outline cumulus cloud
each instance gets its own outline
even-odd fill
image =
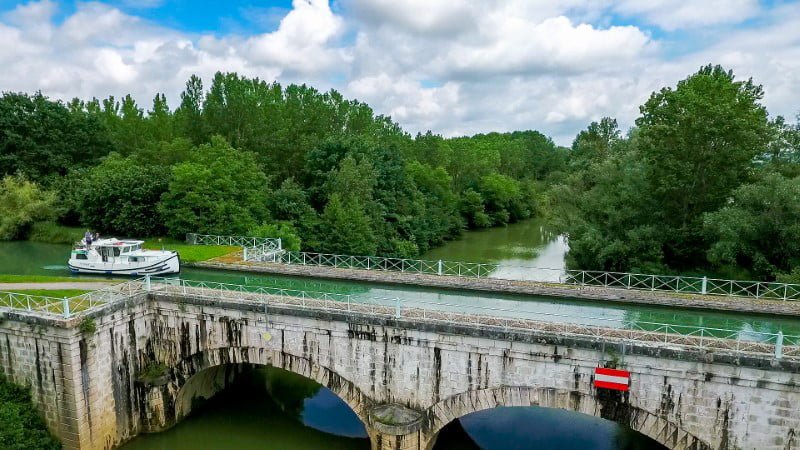
[[[800,4],[759,5],[757,0],[711,0],[707,2],[610,0],[454,0],[440,3],[427,0],[341,0],[333,6],[328,0],[295,0],[267,32],[254,34],[192,34],[154,23],[125,10],[102,3],[77,3],[76,11],[58,20],[58,4],[46,0],[23,4],[0,16],[0,90],[37,91],[59,98],[132,94],[146,108],[155,92],[165,92],[174,106],[188,76],[196,73],[208,81],[215,71],[233,71],[261,79],[311,84],[323,90],[334,88],[370,104],[378,113],[390,115],[410,132],[431,130],[448,136],[480,132],[537,129],[551,135],[558,143],[568,145],[579,129],[604,116],[616,116],[624,127],[632,124],[648,94],[663,86],[672,85],[706,63],[722,63],[742,78],[752,77],[766,88],[765,102],[772,113],[793,116],[797,111],[800,79]]]
[[[759,12],[759,0],[707,0],[697,1],[675,0],[622,0],[614,6],[617,12],[633,17],[639,17],[666,30],[673,30],[728,23],[737,23],[754,16]]]

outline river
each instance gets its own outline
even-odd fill
[[[264,388],[265,374],[256,373],[215,398],[189,418],[166,432],[140,437],[124,446],[125,450],[246,448],[272,450],[359,449],[370,448],[363,428],[347,406],[325,388],[307,389],[286,388],[281,391],[296,407],[290,412]],[[212,271],[187,268],[181,274],[182,278],[262,286],[268,286],[349,294],[356,298],[374,297],[431,300],[457,305],[461,308],[488,306],[534,315],[546,320],[545,314],[567,315],[574,322],[611,324],[606,319],[625,319],[645,326],[649,322],[733,329],[743,333],[754,330],[800,334],[800,321],[707,311],[685,310],[528,296],[524,297],[365,283]],[[434,450],[589,449],[614,450],[664,449],[653,441],[610,422],[569,412],[539,408],[499,408],[470,415],[453,422],[443,430]],[[500,271],[523,271],[529,279],[551,279],[563,270],[566,244],[538,221],[532,220],[506,227],[465,233],[462,238],[426,253],[423,258],[498,263]],[[0,273],[68,275],[65,264],[69,246],[21,242],[0,243]],[[286,378],[297,377],[290,374],[281,374]]]

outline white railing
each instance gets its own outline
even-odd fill
[[[321,310],[427,322],[443,322],[460,325],[525,332],[536,331],[578,336],[596,339],[611,340],[708,351],[723,351],[754,354],[770,357],[800,359],[800,336],[755,331],[680,325],[599,317],[579,316],[541,312],[527,312],[511,309],[421,300],[407,300],[396,298],[365,298],[342,294],[264,287],[258,287],[212,282],[175,279],[153,279],[151,291],[219,300],[258,302],[270,306]]]
[[[304,252],[285,251],[271,254],[264,258],[259,259],[253,254],[248,253],[248,261],[270,262],[279,264],[330,267],[344,269],[383,271],[417,274],[440,275],[477,278],[486,278],[498,268],[498,264],[488,263],[481,263],[459,262],[440,260],[424,260],[368,256],[339,255]]]
[[[105,288],[88,292],[77,296],[60,298],[40,295],[33,295],[16,292],[0,292],[0,310],[6,310],[29,313],[47,317],[68,319],[82,313],[98,307],[120,301],[124,301],[134,297],[135,295],[147,292],[146,279],[142,278],[127,282],[113,285]]]
[[[365,298],[342,294],[186,280],[171,278],[154,278],[146,277],[71,298],[57,298],[0,291],[0,310],[20,311],[57,318],[69,318],[112,303],[131,300],[144,293],[162,293],[222,300],[262,303],[266,306],[275,306],[332,311],[425,322],[441,322],[475,327],[527,332],[535,331],[585,337],[597,340],[619,341],[709,351],[721,351],[754,354],[778,358],[800,359],[800,336],[766,332],[682,325],[601,317],[580,316],[541,312],[529,312],[513,309],[423,300],[407,300],[396,298]]]
[[[782,300],[800,300],[800,285],[770,282],[726,280],[703,277],[693,277],[612,272],[590,271],[567,270],[562,282],[568,284],[586,286],[595,286],[656,291],[669,291],[683,293],[707,295],[748,297]]]
[[[282,243],[280,238],[268,238],[237,236],[232,236],[210,235],[189,233],[186,237],[187,243],[194,245],[211,245],[234,246],[249,248],[264,248],[270,251],[280,251],[282,247]]]

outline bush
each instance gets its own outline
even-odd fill
[[[250,236],[268,238],[280,238],[283,250],[299,251],[301,247],[301,239],[297,229],[288,222],[280,222],[276,223],[265,223],[257,227],[251,229],[248,234]]]
[[[20,239],[26,237],[32,224],[36,221],[54,218],[53,204],[56,196],[51,192],[44,191],[36,184],[20,176],[5,176],[0,183],[0,240],[7,240]]]
[[[84,228],[68,227],[56,224],[50,220],[45,222],[36,222],[31,227],[28,239],[32,241],[57,244],[72,244],[81,240],[83,236]]]
[[[33,406],[29,390],[8,381],[4,376],[0,373],[0,448],[11,450],[39,450],[60,449],[61,445],[58,441],[48,430],[44,421]]]

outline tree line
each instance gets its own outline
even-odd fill
[[[23,239],[37,222],[55,221],[64,225],[89,227],[107,235],[183,237],[185,233],[242,234],[284,237],[293,248],[323,252],[414,257],[467,229],[502,225],[541,214],[549,179],[566,168],[568,152],[537,131],[480,134],[472,137],[446,138],[430,133],[411,136],[389,118],[376,114],[363,102],[346,99],[336,91],[321,92],[304,85],[283,86],[230,73],[217,73],[206,91],[200,78],[191,76],[176,108],[171,110],[163,94],[157,94],[147,112],[129,95],[120,98],[56,101],[39,94],[5,93],[0,98],[0,185],[0,239]]]
[[[189,78],[177,109],[170,109],[163,94],[157,94],[147,112],[130,97],[56,102],[40,94],[6,93],[0,97],[0,210],[0,239],[23,238],[37,222],[48,221],[91,227],[109,235],[182,237],[187,232],[282,236],[292,248],[333,253],[413,257],[458,235],[463,229],[491,227],[546,214],[569,241],[568,266],[583,269],[666,273],[700,271],[733,277],[800,282],[800,124],[769,116],[763,104],[763,88],[752,80],[737,80],[731,71],[710,64],[673,86],[651,93],[630,131],[622,132],[614,118],[602,118],[578,133],[570,149],[559,147],[538,131],[526,131],[447,138],[429,132],[412,136],[389,118],[375,114],[367,104],[303,85],[283,86],[230,73],[216,73],[207,91],[197,76]]]
[[[736,80],[732,72],[709,64],[676,85],[653,93],[641,107],[635,126],[624,135],[613,118],[603,118],[578,134],[572,145],[566,178],[552,188],[552,202],[558,211],[553,215],[570,238],[569,264],[574,267],[599,270],[661,273],[709,270],[724,276],[800,282],[800,123],[792,125],[779,116],[771,119],[762,103],[763,88],[750,80]]]

